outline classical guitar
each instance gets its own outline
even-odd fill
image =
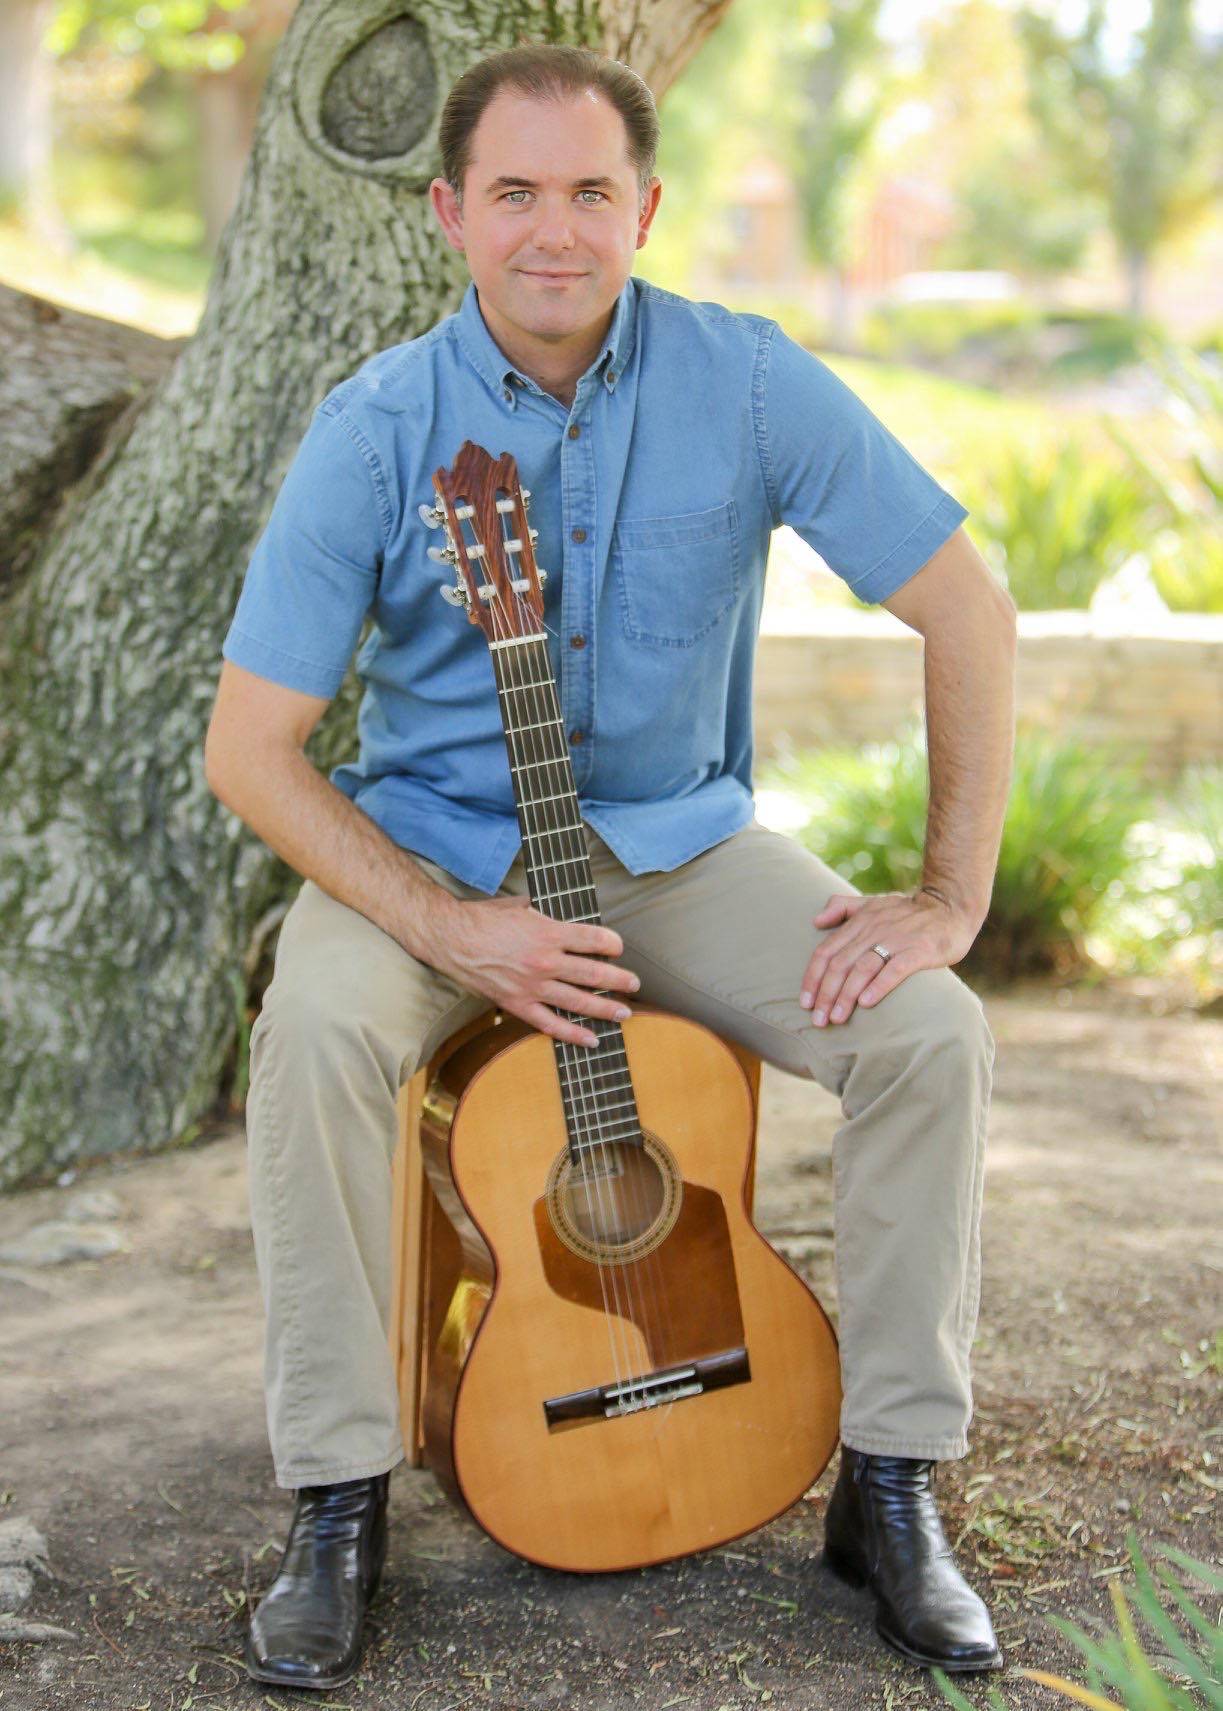
[[[745,1194],[753,1141],[751,1094],[740,1058],[709,1029],[684,1018],[638,1006],[625,1024],[581,1016],[598,1046],[563,1043],[510,1017],[489,1046],[450,1060],[446,1083],[427,1095],[421,1122],[422,1159],[435,1197],[459,1237],[459,1277],[429,1362],[424,1411],[425,1458],[450,1494],[501,1545],[534,1562],[562,1570],[603,1571],[646,1565],[722,1544],[776,1517],[810,1488],[835,1449],[841,1398],[836,1336],[814,1295],[752,1225]],[[444,530],[447,544],[429,552],[457,573],[441,592],[483,630],[493,666],[533,907],[555,919],[600,921],[543,618],[540,571],[514,458],[465,441],[453,465],[434,472],[435,503],[418,507],[424,523]]]

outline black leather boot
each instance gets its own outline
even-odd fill
[[[945,1536],[932,1493],[934,1461],[901,1457],[870,1455],[843,1445],[839,1473],[826,1512],[824,1562],[834,1573],[851,1584],[870,1587],[876,1597],[878,1634],[889,1646],[912,1661],[951,1672],[1002,1668],[1003,1660],[986,1606],[961,1576]]]
[[[388,1472],[376,1476],[298,1489],[289,1535],[277,1573],[251,1619],[245,1646],[245,1666],[252,1679],[295,1688],[330,1689],[352,1678],[361,1658],[363,1615],[378,1586],[386,1556]]]

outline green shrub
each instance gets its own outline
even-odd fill
[[[1088,309],[1046,309],[1026,298],[988,302],[958,302],[882,303],[862,318],[861,345],[870,355],[893,360],[944,361],[969,348],[988,353],[1001,370],[1030,369],[1055,382],[1071,382],[1107,375],[1115,369],[1143,359],[1150,344],[1163,342],[1157,323],[1120,313]]]
[[[1187,527],[1180,530],[1162,530],[1152,541],[1148,549],[1151,578],[1158,593],[1170,610],[1186,612],[1223,613],[1223,538],[1209,527]]]
[[[1103,898],[1128,868],[1126,836],[1150,806],[1150,792],[1134,760],[1124,762],[1102,750],[1021,726],[1017,729],[1012,783],[988,917],[967,957],[957,967],[965,974],[1001,980],[1028,972],[1080,970],[1090,965],[1084,942]],[[929,793],[924,723],[915,720],[897,741],[852,751],[810,751],[790,756],[761,771],[761,783],[789,794],[806,816],[794,835],[863,892],[909,891],[920,884]]]
[[[1154,495],[1142,477],[1088,453],[1076,437],[1069,437],[1059,444],[1005,446],[995,459],[965,467],[953,487],[971,514],[973,538],[1021,610],[1086,609],[1099,583],[1118,568],[1147,542]]]
[[[1056,311],[1048,315],[1046,323],[1050,328],[1061,329],[1068,347],[1050,360],[1049,367],[1050,378],[1057,382],[1074,382],[1110,374],[1116,369],[1142,360],[1152,342],[1161,343],[1163,338],[1157,322],[1149,319],[1137,319],[1125,313],[1084,309]]]
[[[1217,853],[1223,848],[1223,767],[1199,762],[1186,768],[1166,801],[1160,803],[1155,817],[1137,821],[1125,836],[1126,872],[1113,883],[1093,918],[1092,955],[1114,972],[1148,974],[1178,972],[1188,976],[1202,1002],[1209,1002],[1223,983],[1223,866]]]
[[[1127,1534],[1127,1547],[1137,1582],[1131,1593],[1137,1612],[1151,1637],[1145,1644],[1136,1627],[1125,1590],[1114,1580],[1109,1588],[1116,1619],[1116,1631],[1094,1636],[1058,1616],[1048,1619],[1082,1654],[1089,1668],[1086,1688],[1043,1670],[1023,1668],[1018,1673],[1055,1691],[1064,1701],[1110,1711],[1223,1711],[1223,1639],[1217,1621],[1212,1621],[1177,1574],[1161,1566],[1154,1570],[1183,1621],[1179,1625],[1165,1606],[1132,1528]],[[1159,1553],[1215,1593],[1223,1591],[1223,1578],[1216,1569],[1170,1546],[1159,1546]],[[932,1675],[947,1702],[959,1711],[978,1711],[971,1700],[939,1670]],[[991,1711],[1007,1711],[1006,1702],[996,1688],[990,1688],[985,1702]],[[1106,1696],[1111,1690],[1121,1693],[1120,1700]]]
[[[1139,441],[1124,422],[1106,417],[1104,425],[1114,443],[1121,449],[1134,476],[1154,497],[1152,528],[1143,547],[1157,591],[1172,610],[1223,612],[1223,543],[1218,530],[1219,507],[1223,499],[1223,374],[1188,347],[1150,337],[1142,346],[1141,356],[1171,394],[1171,403],[1163,413],[1167,428],[1160,444],[1152,444],[1149,435]]]
[[[862,318],[860,340],[867,354],[891,360],[936,359],[949,357],[967,343],[992,345],[1005,341],[1009,351],[1035,355],[1035,339],[1044,318],[1039,308],[1021,299],[998,302],[974,303],[935,302],[880,304]]]

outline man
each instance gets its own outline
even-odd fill
[[[1010,775],[1014,610],[958,526],[967,515],[841,383],[769,320],[679,298],[629,276],[659,204],[656,113],[647,89],[627,68],[581,49],[521,47],[478,63],[452,89],[441,120],[442,174],[429,188],[434,213],[473,277],[459,312],[410,343],[376,355],[316,411],[252,561],[229,636],[205,757],[212,790],[306,878],[278,939],[275,974],[252,1036],[248,1120],[253,1234],[267,1313],[267,1418],[277,1482],[298,1495],[283,1563],[251,1622],[246,1663],[256,1680],[327,1689],[351,1676],[385,1553],[387,1475],[404,1454],[386,1337],[390,1283],[389,1186],[397,1088],[441,1041],[491,1001],[561,1041],[595,1043],[582,1019],[625,1015],[627,994],[688,1014],[839,1095],[845,1120],[834,1142],[844,1448],[827,1518],[827,1563],[874,1591],[881,1635],[915,1662],[969,1670],[1001,1663],[988,1612],[954,1565],[931,1492],[935,1463],[965,1454],[978,1288],[983,1147],[994,1047],[979,1001],[953,973],[985,919]],[[923,884],[911,894],[862,896],[809,852],[754,821],[751,794],[751,674],[769,534],[781,522],[793,525],[865,599],[881,602],[924,636],[932,794]],[[444,603],[417,509],[465,438],[516,455],[549,577],[545,613],[603,924],[554,922],[529,906],[490,661],[480,633]],[[323,779],[302,748],[344,674],[367,612],[359,759]]]

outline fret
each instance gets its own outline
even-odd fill
[[[579,1139],[570,1142],[570,1154],[579,1156],[593,1153],[606,1147],[607,1143],[600,1140],[585,1140]],[[639,1134],[635,1137],[631,1136],[619,1137],[620,1141],[630,1144],[644,1145],[644,1138]]]
[[[515,735],[530,730],[543,729],[563,724],[563,721],[559,715],[554,718],[540,722],[525,724],[515,724],[510,727],[510,734]]]
[[[580,829],[580,823],[576,825],[570,824],[555,828],[533,829],[528,828],[525,834],[526,838],[533,842],[541,841],[546,838],[550,838],[572,833]]]
[[[589,1076],[591,1082],[616,1076],[627,1076],[627,1067],[593,1071]],[[560,1042],[565,1045],[569,1042]],[[588,1050],[587,1056],[591,1055]]]
[[[542,679],[540,680],[533,680],[523,683],[502,683],[498,685],[502,693],[507,693],[511,691],[517,692],[535,689],[554,689],[555,685],[553,679]]]
[[[578,856],[565,858],[548,858],[548,866],[557,867],[567,865],[584,865],[588,863],[589,859],[588,855],[584,854]],[[531,834],[532,837],[538,834]]]
[[[540,797],[522,798],[522,807],[535,807],[551,801],[574,800],[576,792],[572,791],[567,791]],[[580,819],[574,826],[562,828],[553,828],[553,830],[569,829],[580,829],[581,823]]]
[[[627,1134],[614,1134],[607,1131],[611,1129],[627,1128],[628,1133],[640,1133],[640,1125],[637,1117],[616,1119],[605,1128],[601,1128],[596,1136],[588,1135],[586,1142],[578,1141],[578,1145],[594,1145],[627,1139]]]
[[[625,1106],[635,1107],[635,1101],[630,1092],[630,1097],[620,1100],[608,1101],[600,1096],[598,1107],[601,1119],[603,1113]],[[613,1121],[620,1121],[623,1119],[613,1119]]]
[[[529,761],[518,764],[510,763],[510,770],[514,773],[531,770],[547,766],[561,766],[567,758],[565,754],[560,754],[555,757],[547,758],[541,760]]]

